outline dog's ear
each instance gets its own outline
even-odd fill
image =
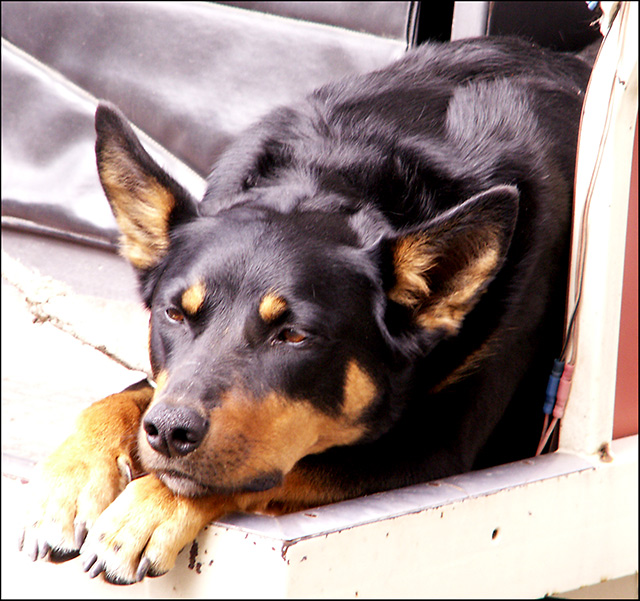
[[[169,233],[172,227],[195,218],[197,214],[196,203],[189,193],[155,163],[143,147],[126,119],[118,109],[107,103],[100,103],[95,114],[96,142],[96,157],[100,180],[121,232],[121,253],[138,269],[144,271],[157,264],[169,248]]]
[[[389,298],[410,311],[415,323],[426,329],[443,331],[448,334],[456,334],[465,317],[474,307],[503,264],[511,241],[517,217],[519,194],[517,188],[510,186],[498,186],[477,195],[438,216],[423,226],[384,240],[383,261],[386,265],[386,290]]]

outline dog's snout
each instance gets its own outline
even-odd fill
[[[198,413],[195,409],[188,407],[177,407],[162,403],[158,403],[150,410],[143,420],[143,427],[149,445],[156,451],[168,457],[183,456],[193,452],[201,443],[209,429],[209,421]]]

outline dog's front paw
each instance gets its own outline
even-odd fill
[[[104,509],[109,505],[132,478],[132,466],[130,457],[126,453],[112,454],[95,451],[73,437],[68,440],[40,466],[39,472],[30,485],[29,493],[30,499],[26,522],[20,541],[20,548],[33,560],[42,559],[63,560],[77,555],[88,532]]]
[[[132,479],[134,470],[132,455],[141,413],[153,396],[153,389],[147,382],[143,381],[93,404],[80,414],[74,433],[40,466],[40,474],[31,482],[29,492],[30,506],[19,546],[34,560],[40,558],[63,559],[77,554],[89,530],[102,512],[117,496]]]
[[[128,584],[142,580],[146,575],[157,576],[165,573],[173,567],[178,554],[184,546],[194,539],[203,526],[220,513],[216,511],[216,501],[211,498],[189,498],[176,495],[153,475],[148,475],[131,482],[116,500],[105,510],[89,533],[81,551],[84,562],[84,568],[92,578],[103,572],[108,581],[121,584]]]

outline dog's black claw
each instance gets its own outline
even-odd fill
[[[138,582],[142,581],[147,574],[150,568],[151,564],[149,558],[145,557],[141,560],[136,573],[136,578]]]
[[[96,554],[92,554],[87,557],[86,558],[83,563],[83,571],[88,572],[95,563],[97,560],[97,556]]]
[[[25,536],[25,530],[23,529],[20,534],[18,538],[18,552],[22,552],[24,544]]]
[[[37,541],[32,541],[32,542],[25,550],[26,553],[29,558],[34,562],[37,560],[38,556],[38,545]]]
[[[105,566],[104,562],[98,560],[88,572],[89,577],[93,579],[94,578],[95,578],[99,575],[104,571],[105,571]]]
[[[75,528],[74,537],[77,548],[80,548],[83,544],[85,540],[88,533],[85,523],[78,523]]]
[[[50,555],[52,550],[50,545],[45,541],[40,546],[38,552],[37,558],[41,560],[47,559]]]

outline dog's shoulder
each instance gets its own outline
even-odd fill
[[[239,138],[222,157],[210,175],[201,211],[205,215],[215,214],[233,205],[256,202],[255,189],[260,189],[259,202],[281,210],[305,207],[305,202],[322,206],[323,210],[349,210],[366,202],[382,210],[396,227],[431,217],[472,193],[508,179],[516,185],[520,176],[534,173],[529,164],[546,160],[560,165],[559,179],[571,179],[577,126],[566,133],[566,144],[547,145],[548,138],[559,139],[553,132],[563,124],[577,122],[590,65],[573,55],[552,52],[514,37],[470,39],[451,43],[429,43],[414,50],[386,68],[326,85],[292,106],[276,109]],[[287,196],[265,193],[270,186],[287,181]]]

